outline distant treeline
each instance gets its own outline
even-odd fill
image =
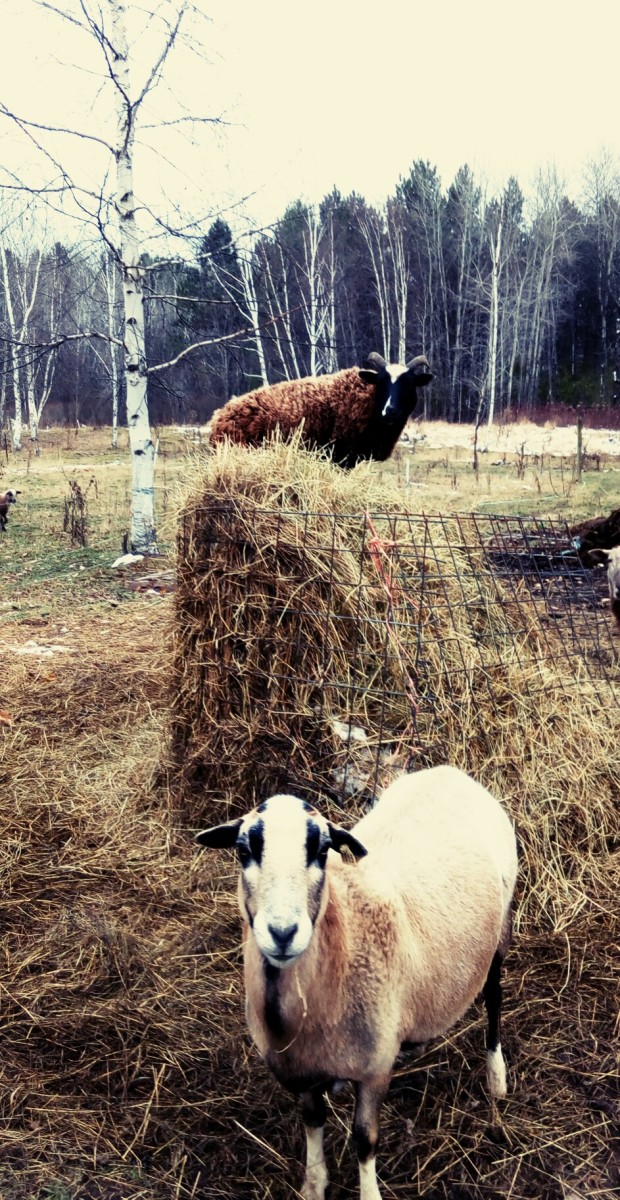
[[[361,364],[372,349],[396,362],[424,352],[430,357],[436,380],[424,395],[428,414],[456,421],[528,413],[559,404],[608,405],[620,400],[620,182],[610,160],[604,156],[584,174],[584,200],[579,208],[567,198],[553,170],[542,174],[527,201],[514,177],[499,195],[489,196],[466,165],[445,191],[434,167],[417,161],[383,208],[372,207],[360,196],[332,192],[315,208],[296,201],[270,229],[239,236],[220,218],[187,248],[186,258],[173,262],[144,261],[147,297],[147,367],[179,360],[148,378],[151,418],[155,423],[204,421],[224,400],[261,384]],[[18,392],[25,419],[37,410],[43,422],[111,423],[113,390],[122,405],[119,272],[107,250],[59,245],[45,252],[24,230],[0,247],[0,415],[13,416]],[[183,356],[196,343],[206,343]]]

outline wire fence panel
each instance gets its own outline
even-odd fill
[[[487,515],[336,514],[256,507],[240,501],[194,510],[180,531],[178,624],[181,633],[178,730],[186,761],[205,760],[210,745],[247,762],[247,772],[239,774],[239,788],[322,790],[343,804],[356,794],[373,796],[389,777],[390,766],[430,765],[452,754],[460,726],[486,743],[509,700],[540,704],[544,697],[585,687],[604,689],[601,707],[618,704],[616,659],[605,572],[584,566],[565,523]],[[211,754],[208,776],[212,782],[217,774]]]

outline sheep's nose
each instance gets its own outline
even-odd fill
[[[275,945],[281,954],[285,953],[287,948],[294,937],[298,930],[298,924],[293,924],[285,928],[277,928],[269,923],[268,931],[272,938]]]

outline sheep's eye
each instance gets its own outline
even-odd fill
[[[326,844],[318,850],[316,857],[318,863],[321,868],[324,869],[326,864],[329,846],[330,845]]]
[[[252,858],[250,850],[246,843],[242,842],[238,842],[236,848],[239,861],[242,867],[246,867],[250,862]]]
[[[252,856],[259,865],[261,864],[263,849],[263,836],[262,829],[255,827],[250,830],[249,835],[249,845]]]

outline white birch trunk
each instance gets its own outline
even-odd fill
[[[265,284],[264,293],[266,306],[270,317],[273,334],[274,345],[277,350],[285,379],[289,381],[292,377],[286,357],[281,332],[281,326],[285,327],[281,312],[281,308],[266,248],[263,246],[262,264],[265,275]]]
[[[385,274],[384,260],[381,245],[383,226],[378,215],[375,213],[375,220],[366,219],[365,214],[360,221],[360,228],[369,251],[375,283],[375,288],[379,307],[382,341],[381,353],[387,361],[391,361],[391,340],[389,302],[389,291]]]
[[[288,280],[286,266],[281,246],[279,246],[279,251],[281,264],[283,289],[284,305],[283,322],[287,337],[287,343],[293,366],[294,378],[301,378],[301,371],[296,349],[291,320]]]
[[[328,373],[336,372],[338,368],[336,337],[336,303],[335,299],[336,281],[336,267],[333,226],[333,220],[330,216],[329,239],[329,258],[327,266],[327,283],[325,332],[325,368]]]
[[[308,237],[304,239],[306,246],[306,256],[309,298],[307,310],[308,318],[308,334],[310,350],[310,375],[314,377],[317,373],[318,333],[317,325],[318,317],[317,272],[317,261],[319,234],[318,229],[318,223],[313,213],[308,211]]]
[[[124,368],[127,402],[127,418],[132,467],[131,515],[129,543],[133,552],[153,555],[158,553],[154,509],[154,478],[155,450],[151,434],[148,409],[143,280],[144,273],[139,264],[140,245],[136,219],[133,177],[133,160],[136,109],[130,100],[130,91],[125,6],[122,0],[109,0],[112,23],[113,56],[112,69],[117,95],[116,187],[115,205],[118,216],[124,309]]]
[[[512,396],[515,371],[521,331],[521,314],[522,300],[525,281],[525,275],[520,280],[516,294],[512,302],[512,320],[513,324],[512,335],[512,342],[509,362],[506,395],[507,397],[507,408],[512,409]]]
[[[254,342],[258,356],[262,385],[265,386],[269,383],[266,359],[260,325],[258,301],[251,264],[242,254],[239,259],[248,316],[252,326]]]
[[[407,307],[408,299],[409,271],[405,252],[402,228],[391,219],[388,212],[387,230],[393,269],[396,316],[397,344],[397,362],[405,364],[406,358]]]
[[[112,426],[111,447],[116,450],[118,443],[118,406],[119,384],[119,371],[118,354],[116,342],[117,333],[115,315],[115,308],[117,288],[117,268],[116,263],[111,254],[106,254],[104,266],[104,271],[107,305],[108,328],[110,356],[110,377],[112,397]]]
[[[24,370],[26,377],[26,396],[28,420],[31,441],[36,443],[38,436],[38,412],[37,408],[33,367],[31,361],[25,364]]]
[[[11,381],[14,398],[14,413],[11,423],[11,431],[12,447],[14,451],[22,451],[22,402],[18,363],[16,355],[17,328],[12,298],[6,249],[5,245],[0,243],[0,260],[2,264],[4,283],[6,311],[10,335],[7,348],[8,364],[8,377]]]
[[[491,427],[495,415],[498,345],[499,315],[499,280],[501,269],[502,234],[503,228],[503,203],[500,210],[496,236],[491,241],[491,306],[489,328],[488,400],[488,412],[487,425]]]
[[[6,363],[5,363],[2,370],[0,380],[0,430],[4,423],[6,403],[7,385],[7,376]]]
[[[328,274],[333,268],[322,261],[321,249],[325,230],[317,213],[309,208],[306,212],[306,231],[303,236],[304,259],[298,270],[304,279],[300,283],[299,292],[308,345],[308,365],[310,375],[315,376],[325,369],[329,370],[329,364],[333,358],[330,329],[330,286],[325,284],[324,275],[326,269]]]

